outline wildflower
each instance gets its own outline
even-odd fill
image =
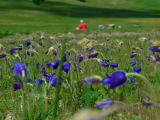
[[[57,51],[55,51],[54,50],[53,55],[57,55]]]
[[[96,54],[91,54],[87,57],[90,59],[90,58],[94,58],[98,56],[98,53],[94,53]]]
[[[14,91],[15,91],[21,88],[22,87],[18,84],[19,83],[15,81],[14,85],[13,86]]]
[[[134,67],[133,70],[138,73],[140,73],[142,69],[139,67]]]
[[[46,76],[47,80],[50,80],[52,77],[53,79],[56,74],[56,72],[51,75],[48,73],[46,73]]]
[[[38,42],[40,46],[42,46],[42,42],[40,41]]]
[[[109,59],[107,59],[107,62],[109,62]]]
[[[101,79],[103,79],[101,77],[97,75],[92,75],[94,76],[86,77],[82,80],[81,81],[86,85],[92,85],[99,84]]]
[[[150,47],[149,50],[153,52],[160,52],[160,46],[152,46],[154,47]]]
[[[17,48],[11,48],[10,52],[12,56],[12,54],[16,51],[14,50],[17,50]]]
[[[45,80],[45,78],[43,77],[41,77],[39,78],[35,80],[34,80],[33,84],[34,82],[34,85],[38,85],[42,84]]]
[[[143,106],[149,107],[147,106],[157,106],[158,104],[158,103],[146,102],[145,103],[144,101]]]
[[[68,55],[70,55],[70,53],[71,52],[67,51]]]
[[[27,46],[29,46],[31,43],[29,40],[24,44]]]
[[[107,48],[104,50],[107,52],[110,50]]]
[[[49,81],[51,85],[51,86],[56,87],[56,85],[58,81],[58,77],[54,78],[56,79],[50,79]],[[61,77],[60,81],[60,85],[62,83],[63,79]]]
[[[138,55],[134,52],[131,53],[133,54],[129,57],[132,58],[136,56]]]
[[[14,71],[12,72],[16,75],[20,74],[24,69],[27,73],[29,71],[28,67],[27,69],[25,62],[24,64],[24,60],[22,60],[21,63],[18,63],[14,62],[15,66],[14,66],[11,68],[9,69]]]
[[[107,107],[112,104],[114,103],[113,99],[109,98],[107,99],[103,99],[100,101],[95,103],[98,105],[94,107],[104,108]]]
[[[47,72],[46,73],[45,66],[44,68],[43,66],[41,71],[43,76],[46,76]]]
[[[111,63],[111,67],[114,67],[112,68],[117,67],[118,67],[118,63]]]
[[[52,65],[53,70],[54,69],[57,69],[60,63],[60,59],[57,59]]]
[[[69,71],[71,66],[71,63],[67,62],[62,65],[62,70],[63,70],[68,74]]]
[[[124,84],[127,80],[127,77],[125,76],[125,72],[121,71],[115,71],[117,72],[113,72],[113,73],[109,75],[105,78],[102,80],[102,83],[108,86],[110,86],[111,89],[113,89],[119,86]]]
[[[131,83],[135,82],[135,79],[132,77],[128,78],[130,79]]]
[[[81,54],[77,54],[79,62],[79,64],[82,60],[83,62],[83,55]],[[77,59],[76,55],[75,56]]]
[[[95,50],[91,51],[90,52],[89,50],[90,54],[94,54],[98,52]]]
[[[109,64],[105,62],[100,59],[97,60],[100,65],[105,67],[109,67]]]
[[[6,53],[5,55],[4,53],[0,55],[0,58],[2,58],[6,57]]]
[[[13,44],[16,42],[13,40],[11,40],[10,43]]]
[[[39,61],[36,65],[38,70],[39,69],[41,68],[39,68],[40,64]]]
[[[93,47],[89,48],[85,48],[89,51],[90,51],[94,49],[96,47]]]
[[[47,67],[50,67],[51,66],[51,62],[47,61],[46,64]]]
[[[19,50],[22,50],[23,46],[21,43],[18,47]]]
[[[79,67],[79,71],[81,71],[81,70],[80,66],[76,65],[76,67],[74,71],[76,72],[77,71],[77,67]]]
[[[132,64],[133,67],[137,62],[132,60],[131,60],[132,61],[128,64]]]
[[[45,38],[44,34],[43,36],[42,34],[41,39],[44,40]]]

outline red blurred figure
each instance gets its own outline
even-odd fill
[[[83,22],[85,21],[82,20],[80,21],[81,25],[80,25],[75,29],[87,29],[87,24]]]

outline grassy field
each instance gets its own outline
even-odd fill
[[[39,5],[33,4],[31,0],[0,0],[0,76],[0,120],[8,120],[12,119],[21,120],[50,120],[55,118],[57,112],[56,120],[84,120],[85,116],[99,118],[93,120],[160,120],[159,109],[160,105],[159,92],[159,82],[160,78],[159,61],[160,61],[159,52],[154,53],[148,48],[155,46],[158,51],[160,44],[154,42],[160,40],[160,27],[159,23],[160,19],[160,0],[151,1],[147,0],[140,1],[136,0],[132,1],[124,0],[88,0],[84,3],[77,0],[47,0]],[[102,79],[112,79],[108,75],[119,70],[124,71],[126,76],[114,76],[112,80],[115,81],[127,76],[127,81],[122,85],[120,85],[114,89],[104,84]],[[24,75],[22,71],[17,75],[15,75],[16,68],[12,71],[8,70],[15,65],[14,62],[20,63],[23,58],[29,71]],[[88,25],[88,30],[74,30],[82,18]],[[87,85],[83,80],[88,80],[87,76],[98,75],[90,80],[99,79],[98,85]],[[84,108],[93,108],[99,112],[88,114],[74,114]],[[63,78],[63,82],[55,87],[53,82],[57,81],[48,75],[57,72],[55,77]],[[65,51],[67,61],[58,64],[59,67],[56,69],[53,63],[58,59],[62,59]],[[113,22],[116,27],[115,29],[99,29],[98,26],[102,24],[106,27]],[[106,108],[95,108],[95,104],[108,104]],[[82,54],[83,59],[80,63],[78,58],[74,56],[78,54]],[[63,71],[61,65],[67,63],[71,65],[68,69],[63,67]],[[112,98],[114,102],[112,103],[100,100]],[[140,67],[141,71],[138,75],[134,67]],[[137,62],[134,66],[130,65],[132,59]],[[21,43],[23,45],[22,50],[16,49]],[[16,63],[17,69],[25,67]],[[89,55],[98,54],[97,56],[89,59]],[[38,83],[40,77],[43,77],[40,86]],[[117,63],[118,67],[113,67],[111,63]],[[92,52],[86,49],[94,47]],[[21,88],[14,91],[14,86]],[[75,115],[76,119],[68,119]],[[43,34],[46,39],[40,39]],[[131,81],[130,77],[134,78],[135,82]],[[49,67],[47,61],[52,64]],[[55,37],[52,41],[50,36]],[[136,52],[136,56],[132,58],[131,55],[135,55]],[[103,60],[104,64],[98,61]],[[117,28],[121,24],[121,29]],[[45,72],[41,70],[45,67]],[[79,66],[82,70],[77,70]],[[29,78],[31,82],[26,82]],[[142,25],[137,27],[133,25]],[[35,85],[35,79],[38,85]],[[26,45],[30,41],[30,45]],[[108,57],[109,61],[105,61]],[[107,52],[106,48],[110,49]],[[68,73],[64,70],[69,70]],[[14,82],[17,80],[18,84]],[[104,117],[100,119],[99,116]],[[9,32],[6,31],[8,28]]]

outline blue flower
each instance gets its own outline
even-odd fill
[[[137,56],[137,55],[134,51],[130,57],[131,58],[132,58],[136,56]]]
[[[53,55],[57,55],[57,51],[55,51],[54,50]]]
[[[60,63],[60,60],[58,58],[52,65],[53,70],[54,69],[57,69]]]
[[[31,43],[29,40],[24,44],[27,46],[29,46]]]
[[[136,61],[131,60],[131,63],[128,64],[132,64],[133,67],[136,63]]]
[[[149,50],[153,52],[160,52],[160,46],[152,46],[154,47],[150,47]]]
[[[12,54],[16,51],[14,50],[17,50],[17,48],[11,48],[10,52],[12,56]]]
[[[70,55],[70,53],[71,52],[67,51],[68,55]]]
[[[103,108],[107,107],[113,103],[114,103],[113,99],[109,98],[107,99],[103,99],[100,101],[95,103],[97,104],[95,107]]]
[[[22,45],[18,45],[18,49],[21,50],[22,50],[23,45],[21,44]]]
[[[6,54],[2,54],[1,53],[0,58],[2,58],[6,57]]]
[[[114,67],[112,68],[117,67],[118,67],[118,63],[111,63],[111,67]]]
[[[91,47],[93,48],[85,48],[89,51],[90,51],[94,49],[96,47]]]
[[[21,63],[18,63],[14,62],[15,66],[14,66],[11,68],[9,69],[14,71],[12,72],[16,75],[20,74],[22,71],[22,70],[29,71],[28,67],[27,69],[25,62],[24,64],[24,60],[22,60]]]
[[[107,59],[107,62],[109,62],[109,59]]]
[[[107,48],[104,50],[107,52],[110,50]]]
[[[47,67],[50,67],[51,66],[51,62],[47,61],[46,64]]]
[[[39,69],[41,68],[39,68],[40,64],[39,61],[36,65],[38,70]]]
[[[42,46],[42,42],[40,41],[38,42],[40,46]]]
[[[77,57],[78,55],[78,57],[79,63],[83,61],[83,55],[81,54],[77,54],[77,56],[75,54],[76,59]]]
[[[128,78],[130,79],[131,83],[135,82],[135,79],[132,77]]]
[[[21,87],[18,83],[16,80],[13,86],[14,91],[15,91],[21,88]]]
[[[68,74],[69,71],[71,66],[71,63],[67,62],[62,65],[62,70],[63,70]]]
[[[96,54],[91,54],[87,57],[90,59],[91,58],[96,58],[98,55],[98,53],[94,53]]]
[[[139,67],[134,67],[133,70],[138,73],[139,73],[143,70]]]
[[[97,60],[100,65],[105,67],[109,67],[109,64],[105,62],[100,59]]]
[[[41,77],[39,78],[35,80],[34,80],[33,84],[34,82],[34,85],[38,85],[42,84],[45,80],[45,78],[43,77]]]
[[[47,72],[46,73],[45,67],[42,67],[42,71],[41,71],[43,76],[46,76]]]
[[[119,86],[124,84],[127,80],[127,77],[125,76],[125,72],[121,71],[115,71],[117,72],[113,72],[113,73],[109,75],[105,78],[102,80],[102,83],[108,86],[110,86],[111,89],[113,89]]]
[[[54,78],[56,79],[50,79],[49,81],[51,84],[51,86],[56,87],[56,85],[58,81],[58,77]],[[63,79],[61,77],[60,81],[60,85],[62,83]]]

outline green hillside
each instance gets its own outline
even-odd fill
[[[79,19],[84,19],[88,24],[91,28],[97,28],[98,25],[101,24],[107,25],[109,23],[114,23],[117,25],[138,24],[153,25],[159,25],[160,11],[160,0],[154,0],[151,2],[148,0],[144,0],[140,1],[136,0],[131,1],[125,0],[88,0],[84,3],[77,0],[47,0],[39,5],[40,6],[33,4],[31,0],[0,0],[0,13],[1,17],[0,21],[1,31],[7,28],[18,30],[22,29],[22,28],[35,30],[43,28],[48,29],[52,29],[53,25],[57,30],[68,29],[74,29],[79,23]]]

